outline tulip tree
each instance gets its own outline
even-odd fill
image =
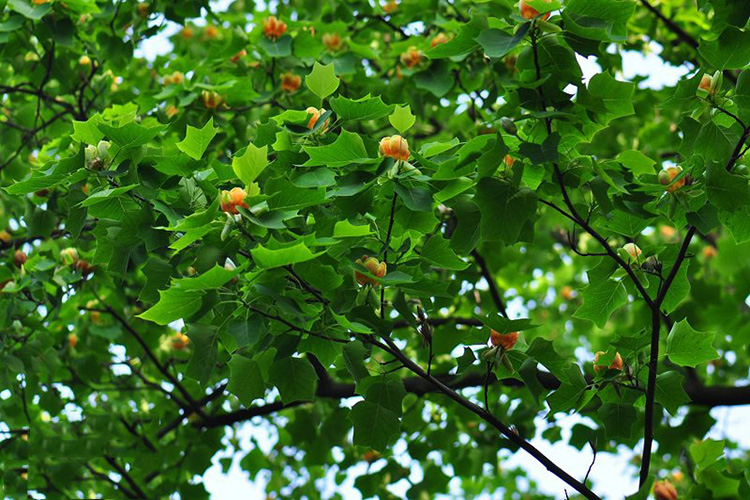
[[[441,493],[545,496],[523,468],[508,469],[502,461],[513,453],[542,464],[558,483],[557,498],[601,498],[588,473],[600,469],[595,457],[615,452],[630,460],[635,487],[627,498],[750,498],[747,452],[733,442],[710,439],[713,407],[750,404],[747,355],[750,336],[750,193],[746,153],[750,147],[750,5],[726,0],[526,0],[521,11],[516,0],[288,1],[263,11],[247,0],[214,11],[208,1],[6,0],[0,18],[0,229],[0,489],[6,497],[71,498],[208,499],[201,477],[217,453],[228,453],[251,479],[262,478],[270,497],[317,498],[320,488],[335,492],[349,476],[362,496],[428,498]],[[657,43],[659,58],[687,73],[677,85],[656,90],[622,75],[623,53],[652,53]],[[588,472],[547,456],[531,440],[569,445],[592,457]],[[241,444],[237,433],[249,422],[267,437]],[[602,70],[583,79],[582,57],[596,62]],[[164,54],[143,58],[154,46],[171,47]],[[576,423],[568,434],[560,425],[572,418]]]

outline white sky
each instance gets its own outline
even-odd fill
[[[275,432],[260,417],[239,426],[240,450],[218,453],[213,460],[214,465],[206,472],[202,479],[213,498],[224,500],[245,500],[249,498],[263,498],[266,474],[261,473],[257,481],[249,481],[247,473],[239,467],[239,461],[251,447],[251,438],[258,442],[262,450],[269,450],[275,442]],[[590,476],[594,491],[604,498],[618,499],[637,490],[637,469],[629,463],[635,451],[622,446],[617,454],[600,452]],[[659,89],[665,86],[673,86],[689,72],[688,68],[667,65],[659,58],[660,46],[651,43],[651,52],[647,54],[632,51],[623,53],[623,74],[616,77],[622,80],[630,80],[636,76],[649,76],[639,85],[643,88]],[[578,450],[565,444],[573,425],[583,422],[593,426],[590,420],[573,415],[558,421],[558,425],[563,429],[563,441],[553,444],[537,436],[531,442],[556,463],[563,464],[566,471],[582,479],[592,459],[591,449]],[[523,451],[511,456],[504,451],[501,461],[503,469],[522,467],[543,493],[563,499],[566,485]],[[750,407],[715,408],[711,413],[719,422],[709,436],[718,439],[726,437],[738,443],[744,448],[750,448],[750,436],[741,431],[750,417]],[[171,46],[166,37],[177,32],[180,27],[172,23],[163,34],[145,41],[135,55],[151,60],[157,55],[169,53]],[[367,470],[363,464],[350,470],[349,477],[345,484],[337,487],[330,477],[321,487],[326,498],[335,491],[348,500],[358,500],[362,496],[353,487],[354,479]],[[577,56],[586,82],[601,69],[593,57],[585,58]],[[402,458],[402,464],[412,467],[411,479],[418,482],[422,477],[418,466]],[[227,474],[223,473],[218,459],[233,455],[233,463]],[[410,485],[404,479],[392,488],[393,493],[403,496]],[[213,2],[215,12],[225,10],[229,1]],[[405,450],[405,443],[399,442],[394,448],[394,453]],[[451,483],[453,495],[460,495],[456,480]],[[545,428],[546,421],[537,418],[539,433]],[[352,398],[346,405],[351,406],[358,399]],[[198,19],[194,24],[204,24]]]

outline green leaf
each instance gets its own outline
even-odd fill
[[[397,183],[394,184],[394,188],[399,197],[403,202],[406,207],[413,211],[430,212],[432,211],[432,197],[430,191],[424,188],[415,187],[413,188],[409,188],[401,184]]]
[[[549,163],[557,161],[559,153],[558,152],[558,148],[560,137],[556,132],[546,137],[541,145],[529,142],[523,142],[519,148],[519,153],[529,159],[533,165],[540,165],[544,163]]]
[[[608,439],[630,439],[632,435],[632,428],[637,420],[637,412],[635,408],[632,404],[613,403],[605,403],[598,409],[598,415],[602,422]]]
[[[636,3],[630,0],[567,0],[562,13],[566,30],[585,38],[602,41],[616,41],[621,42],[626,40],[626,26],[629,18],[634,14]]]
[[[342,354],[345,366],[356,382],[371,375],[364,363],[364,359],[367,353],[366,349],[360,340],[345,344],[344,346]]]
[[[249,407],[253,400],[263,397],[266,386],[262,372],[258,362],[240,355],[234,355],[228,364],[230,371],[229,382],[226,389],[237,396],[240,401],[244,406]]]
[[[331,107],[337,116],[344,120],[353,120],[357,121],[374,120],[387,116],[393,111],[393,105],[386,105],[382,100],[381,96],[372,97],[368,95],[358,100],[354,100],[343,97],[330,98],[330,103]]]
[[[230,270],[215,264],[212,268],[195,277],[190,277],[177,279],[172,282],[172,288],[187,291],[203,291],[217,289],[223,286],[237,276],[243,270],[243,266]]]
[[[310,157],[308,161],[304,163],[304,166],[316,166],[339,167],[351,164],[374,163],[380,160],[370,158],[364,144],[363,140],[358,134],[342,130],[340,134],[333,143],[323,146],[303,146],[303,149]]]
[[[545,367],[559,379],[563,381],[568,381],[568,369],[570,362],[561,356],[555,351],[553,342],[539,337],[534,339],[524,354],[534,359]]]
[[[218,355],[218,331],[216,327],[212,325],[205,325],[201,324],[195,325],[188,325],[187,334],[190,339],[192,347],[191,350],[192,354],[186,369],[186,375],[193,379],[198,381],[203,387],[207,384],[216,364],[216,360]]]
[[[355,225],[347,220],[335,222],[333,235],[335,238],[356,237],[361,237],[370,235],[372,232],[369,225]]]
[[[403,106],[396,105],[393,112],[389,117],[389,121],[394,128],[400,133],[402,134],[407,130],[413,126],[416,120],[415,116],[411,112],[409,105]]]
[[[600,328],[604,328],[611,314],[622,306],[627,303],[627,292],[623,283],[607,279],[602,279],[591,282],[582,292],[583,298],[583,305],[574,313],[574,317],[591,320]]]
[[[672,416],[676,416],[680,407],[690,402],[690,399],[683,387],[683,376],[675,371],[668,371],[657,376],[655,398],[656,402],[662,405]]]
[[[265,37],[261,38],[258,44],[271,58],[282,58],[290,56],[292,52],[292,48],[293,38],[289,35],[284,35],[277,40],[273,41]]]
[[[72,121],[74,132],[72,138],[85,144],[96,145],[104,136],[103,132],[99,129],[99,125],[102,124],[102,120],[101,115],[97,114],[85,121]]]
[[[726,446],[726,442],[723,440],[706,439],[706,440],[695,442],[690,445],[689,452],[695,466],[699,469],[707,468],[715,463],[724,456]]]
[[[462,270],[467,268],[469,264],[458,257],[449,247],[449,241],[438,235],[435,235],[429,239],[422,249],[422,258],[427,261],[441,268],[452,270]]]
[[[626,150],[617,155],[616,160],[637,176],[654,173],[654,166],[656,162],[639,151],[633,150]]]
[[[322,99],[332,94],[338,87],[340,83],[339,78],[335,75],[333,62],[323,66],[316,61],[310,74],[305,77],[305,84],[313,93]]]
[[[265,269],[270,269],[306,261],[314,259],[323,254],[325,252],[313,253],[302,241],[290,246],[274,249],[259,246],[251,250],[251,255],[258,266]]]
[[[518,242],[523,226],[536,214],[537,200],[535,193],[527,188],[517,188],[506,182],[491,178],[483,178],[478,183],[475,201],[481,212],[481,235],[484,240],[500,240],[510,245]]]
[[[52,2],[32,6],[28,0],[8,0],[8,6],[15,11],[21,14],[25,17],[34,20],[39,20],[52,10]]]
[[[104,123],[98,123],[97,125],[100,131],[104,134],[111,140],[123,148],[131,148],[141,146],[147,144],[163,131],[166,127],[160,125],[148,128],[134,122],[129,122],[116,128]]]
[[[286,404],[296,401],[311,401],[314,397],[317,377],[313,368],[307,360],[299,358],[290,357],[275,361],[269,370],[269,382],[278,388],[282,401]]]
[[[165,291],[159,291],[160,297],[159,301],[149,309],[137,316],[142,319],[154,322],[160,325],[167,325],[172,322],[181,319],[189,317],[201,308],[203,294],[196,292],[187,292],[171,288]]]
[[[358,403],[353,407],[349,415],[354,425],[354,444],[369,447],[379,451],[385,451],[390,441],[400,433],[400,422],[397,414],[387,408],[366,400]]]
[[[258,147],[251,143],[247,147],[244,155],[232,157],[232,168],[238,178],[244,182],[248,186],[253,183],[268,164],[268,146]]]
[[[476,41],[481,45],[486,55],[492,58],[499,58],[503,57],[513,50],[523,39],[526,35],[532,23],[525,23],[511,35],[499,29],[495,28],[488,29],[483,31],[476,37]]]
[[[713,342],[715,334],[708,332],[699,332],[693,329],[689,324],[686,318],[674,324],[667,338],[667,348],[665,353],[673,363],[683,366],[695,367],[699,364],[719,358],[719,354],[713,346]]]
[[[200,160],[206,149],[219,130],[213,126],[213,117],[211,117],[201,129],[196,128],[189,125],[187,127],[186,136],[184,140],[177,143],[177,147],[187,155],[195,160]]]
[[[750,32],[744,31],[729,25],[716,40],[708,40],[702,39],[698,48],[699,53],[709,64],[712,67],[720,69],[742,69],[750,63]]]
[[[387,409],[399,416],[402,414],[402,402],[406,394],[406,392],[403,381],[398,375],[391,374],[389,375],[379,375],[366,378],[359,381],[357,385],[357,392],[364,395],[365,400]]]
[[[617,81],[607,71],[596,75],[590,79],[587,89],[579,91],[579,102],[597,114],[602,123],[607,124],[612,120],[634,114],[633,101],[633,95],[635,88],[635,83]]]

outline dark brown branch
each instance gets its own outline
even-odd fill
[[[508,318],[508,316],[503,299],[493,275],[482,255],[475,249],[471,253],[474,258],[481,269],[481,273],[487,282],[495,306],[500,314],[506,318]]]

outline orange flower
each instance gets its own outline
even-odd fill
[[[408,143],[404,138],[399,135],[395,135],[388,137],[384,137],[380,142],[379,147],[379,151],[381,155],[404,161],[408,160],[410,153]]]
[[[573,297],[573,291],[571,287],[566,285],[562,287],[561,291],[561,295],[564,300],[571,300]]]
[[[0,230],[0,242],[8,244],[11,240],[11,235],[8,231],[4,230]]]
[[[412,45],[407,51],[401,54],[400,59],[403,64],[409,68],[412,68],[416,66],[423,60],[423,56],[422,52]]]
[[[674,227],[670,226],[661,226],[660,229],[661,236],[666,240],[672,240],[676,237],[677,231]]]
[[[717,249],[714,247],[709,245],[709,246],[704,247],[702,251],[703,257],[707,260],[717,256],[718,254]]]
[[[14,255],[14,259],[16,266],[20,267],[24,265],[27,261],[27,257],[26,253],[19,249],[15,251]]]
[[[449,40],[448,36],[441,32],[442,33],[437,34],[431,41],[431,47],[435,47],[435,46],[440,44],[447,43]]]
[[[239,213],[237,207],[249,208],[249,207],[244,200],[247,195],[246,191],[243,188],[235,187],[228,191],[226,190],[222,190],[220,197],[221,208],[225,213],[235,214]]]
[[[91,60],[88,55],[84,55],[80,57],[79,61],[79,65],[86,66],[90,65],[91,64]]]
[[[540,14],[537,10],[527,4],[525,0],[520,0],[520,13],[523,18],[527,19],[531,19],[535,18]],[[549,12],[543,15],[541,19],[546,21],[550,16]],[[551,3],[551,0],[544,0],[544,3]]]
[[[210,109],[214,109],[221,105],[223,101],[223,97],[221,95],[214,91],[203,90],[201,94],[202,99],[204,106]]]
[[[190,27],[186,26],[185,28],[184,26],[180,32],[180,36],[184,39],[191,39],[193,36],[193,29]]]
[[[512,168],[515,161],[515,160],[512,156],[508,155],[506,155],[504,159],[505,165],[510,169]]]
[[[287,28],[286,23],[277,19],[274,15],[268,17],[263,21],[264,31],[264,35],[271,40],[275,40],[282,36],[286,32]]]
[[[173,349],[177,350],[181,350],[186,348],[189,344],[189,338],[184,334],[180,332],[175,332],[171,339],[171,345]]]
[[[654,495],[657,500],[677,500],[677,493],[676,488],[667,480],[662,481],[657,481],[654,485]]]
[[[374,257],[370,257],[364,254],[361,259],[357,259],[355,263],[364,267],[368,270],[369,273],[378,278],[385,276],[387,270],[387,266],[385,262],[380,262]],[[361,285],[371,284],[374,286],[379,286],[379,282],[376,278],[371,278],[357,271],[354,272],[356,281]]]
[[[311,130],[314,128],[320,116],[326,113],[326,111],[323,107],[319,110],[313,107],[308,107],[306,110],[307,113],[312,115],[308,123],[307,127]],[[327,128],[329,120],[326,120],[321,128],[324,130]]]
[[[501,346],[505,350],[509,350],[513,348],[517,342],[519,334],[518,332],[511,332],[503,334],[491,329],[490,341],[494,347]]]
[[[240,51],[230,58],[231,62],[236,63],[242,58],[247,55],[247,51],[244,49],[240,50]]]
[[[329,51],[337,51],[341,49],[343,44],[341,39],[338,33],[325,33],[322,37],[322,41]]]
[[[667,187],[666,189],[669,193],[673,193],[685,185],[685,176],[682,177],[674,183],[671,182],[682,172],[682,167],[678,166],[672,166],[674,167],[669,167],[661,171],[658,176],[659,183]]]
[[[68,345],[72,350],[76,347],[78,340],[77,335],[74,333],[70,333],[67,338],[68,344]]]
[[[612,364],[607,367],[603,365],[598,365],[597,363],[601,355],[605,355],[605,351],[598,351],[595,356],[594,365],[594,371],[598,372],[603,369],[607,369],[622,370],[623,365],[623,361],[621,355],[617,352],[613,361],[612,360]]]
[[[171,105],[171,104],[166,107],[165,112],[168,118],[172,118],[178,114],[179,112],[179,107],[178,109],[175,105]]]
[[[292,73],[287,72],[281,76],[281,90],[287,92],[294,92],[298,90],[300,86],[301,82],[301,77]]]
[[[182,84],[185,78],[183,73],[179,71],[175,71],[170,75],[168,75],[163,78],[163,82],[165,85],[176,84],[174,85]]]
[[[139,16],[144,17],[148,17],[149,13],[149,7],[147,3],[139,3],[137,6],[137,11]]]
[[[212,40],[218,38],[219,34],[219,30],[216,26],[212,25],[208,25],[205,30],[205,38],[209,40]]]
[[[387,14],[391,14],[397,10],[398,8],[398,4],[396,0],[391,0],[384,4],[382,8]]]

